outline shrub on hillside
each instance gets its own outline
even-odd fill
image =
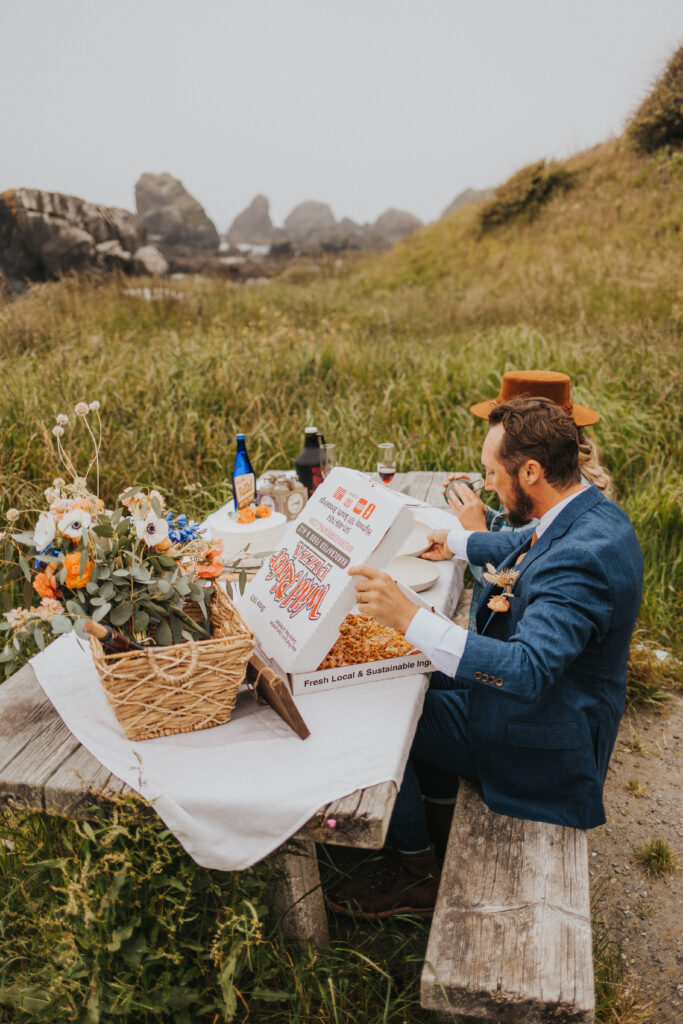
[[[497,189],[494,198],[483,206],[480,213],[480,225],[482,230],[486,231],[515,219],[533,219],[542,207],[553,195],[567,190],[574,185],[576,176],[561,165],[541,160],[522,169]]]
[[[637,150],[642,153],[650,153],[665,145],[678,146],[683,145],[683,45],[672,56],[663,74],[647,97],[633,116],[628,127],[628,135]]]

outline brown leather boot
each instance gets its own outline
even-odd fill
[[[455,803],[436,803],[425,797],[424,806],[428,829],[438,863],[442,866],[444,861],[453,817]]]
[[[361,918],[384,918],[398,914],[413,914],[427,918],[433,914],[438,888],[440,870],[433,851],[429,849],[418,853],[397,853],[389,865],[362,880],[343,883],[330,890],[328,901],[331,908],[338,913]]]

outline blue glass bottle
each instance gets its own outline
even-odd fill
[[[234,504],[235,510],[247,507],[256,503],[256,477],[247,452],[244,434],[239,432],[236,436],[237,446],[232,481]]]

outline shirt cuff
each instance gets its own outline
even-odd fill
[[[460,661],[463,655],[468,634],[466,630],[421,607],[414,616],[405,635],[408,642],[424,654],[438,670],[452,677],[456,675]]]
[[[470,536],[473,531],[465,530],[461,528],[449,531],[446,541],[447,546],[456,558],[467,560],[467,543]]]

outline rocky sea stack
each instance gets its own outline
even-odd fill
[[[186,246],[195,249],[217,250],[219,246],[219,236],[213,222],[209,219],[200,203],[189,193],[178,179],[167,173],[157,174],[143,173],[136,184],[135,193],[137,212],[144,222],[152,239],[171,246]]]

